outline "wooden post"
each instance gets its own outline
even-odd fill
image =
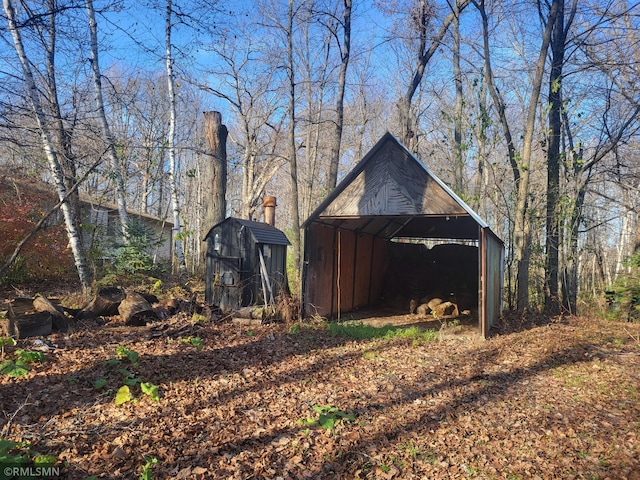
[[[203,192],[205,192],[203,203],[205,215],[203,220],[206,231],[226,218],[226,199],[227,165],[226,143],[228,132],[226,126],[222,124],[222,117],[219,111],[204,112],[204,135],[209,149],[207,153],[210,159],[206,166],[204,178],[200,179],[204,182]],[[211,197],[207,198],[206,192],[211,192]]]

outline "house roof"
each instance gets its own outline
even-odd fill
[[[275,245],[291,245],[285,234],[280,230],[266,223],[247,220],[234,217],[228,217],[228,218],[211,228],[205,237],[205,241],[217,226],[225,222],[232,221],[240,224],[242,228],[246,228],[250,233],[256,243]]]
[[[100,208],[109,211],[117,211],[118,207],[116,204],[109,202],[94,199],[84,194],[80,194],[80,201],[93,207]],[[154,221],[159,223],[163,223],[168,226],[173,227],[173,222],[156,216],[131,209],[126,208],[128,214]]]
[[[487,223],[391,134],[387,132],[316,209],[303,224],[305,228],[313,222],[361,232],[388,239],[396,237],[468,239],[479,239],[479,228],[488,228]]]

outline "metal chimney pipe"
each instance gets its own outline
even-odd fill
[[[263,200],[264,214],[264,222],[270,225],[275,227],[275,208],[277,205],[275,196],[265,196]]]

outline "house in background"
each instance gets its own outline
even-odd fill
[[[109,202],[95,200],[85,195],[81,195],[80,199],[83,228],[83,242],[86,247],[97,246],[106,253],[113,251],[114,245],[123,243],[120,227],[120,222],[117,205]],[[167,261],[172,259],[172,245],[173,223],[149,214],[138,212],[127,208],[130,220],[136,220],[142,222],[154,235],[158,242],[158,246],[150,253],[155,261]]]

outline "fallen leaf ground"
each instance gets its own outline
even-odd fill
[[[485,341],[452,338],[424,343],[403,339],[357,341],[334,337],[318,325],[288,325],[242,326],[231,323],[196,323],[181,313],[159,326],[148,328],[98,326],[89,322],[77,326],[74,332],[41,339],[56,347],[47,353],[47,361],[34,366],[25,378],[0,377],[0,434],[12,440],[27,440],[35,451],[56,455],[64,478],[138,478],[146,457],[159,460],[151,469],[154,478],[302,479],[306,478],[535,479],[640,479],[640,325],[576,317],[511,333],[498,334]],[[117,406],[113,400],[126,375],[118,370],[126,368],[132,378],[160,386],[158,402],[141,393],[139,384],[130,387],[134,400]],[[331,406],[355,419],[338,421],[331,431],[304,420],[319,418],[313,407]],[[109,365],[120,345],[140,354],[138,367],[123,359],[119,365]],[[34,339],[20,340],[18,348],[33,348]],[[201,351],[190,339],[201,338]],[[97,390],[93,384],[100,379],[105,386]]]

